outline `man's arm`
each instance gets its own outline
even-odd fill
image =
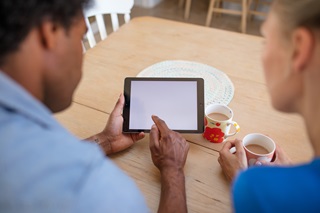
[[[159,207],[158,212],[163,212],[167,213],[174,212],[187,212],[186,200],[185,187],[185,179],[183,169],[186,161],[187,155],[189,149],[189,145],[183,137],[178,133],[170,130],[167,126],[164,121],[155,116],[151,117],[155,123],[152,127],[150,133],[150,148],[153,162],[160,171],[161,175],[161,194]]]
[[[106,155],[116,153],[130,147],[137,141],[141,139],[145,136],[143,132],[134,134],[123,134],[122,130],[123,126],[123,120],[122,113],[125,100],[123,94],[121,94],[112,112],[111,113],[106,126],[103,131],[86,139],[87,140],[99,144],[104,151]]]
[[[176,169],[168,169],[166,170],[162,170],[161,175],[161,194],[159,207],[158,212],[167,212],[165,213],[174,212],[187,212],[186,200],[185,185],[185,178],[184,174],[182,170],[180,171]]]

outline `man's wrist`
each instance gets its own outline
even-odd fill
[[[97,144],[103,149],[107,156],[108,155],[113,153],[111,142],[101,133],[99,133],[87,139],[88,140]]]
[[[187,212],[186,200],[185,183],[185,178],[183,170],[183,168],[179,167],[169,166],[171,167],[166,167],[161,169],[160,171],[161,175],[161,196],[160,201],[159,208],[158,212]]]
[[[179,167],[167,166],[169,167],[165,167],[160,170],[160,173],[162,177],[176,177],[174,178],[184,177],[184,173],[183,168]]]

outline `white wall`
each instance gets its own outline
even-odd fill
[[[134,5],[147,8],[151,8],[155,6],[163,0],[134,0]]]

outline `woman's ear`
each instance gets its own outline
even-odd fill
[[[293,51],[292,58],[292,62],[293,68],[295,72],[302,72],[305,70],[309,63],[312,59],[312,55],[314,54],[315,42],[315,38],[313,32],[308,29],[304,27],[300,27],[293,31],[292,36]]]

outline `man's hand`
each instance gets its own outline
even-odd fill
[[[141,139],[145,136],[143,132],[134,134],[123,134],[122,130],[123,128],[123,120],[122,113],[124,105],[125,100],[123,94],[121,94],[109,118],[106,126],[102,132],[87,139],[88,140],[94,141],[100,145],[103,149],[107,155],[121,151],[133,145],[137,141]]]
[[[164,121],[160,119],[156,116],[152,116],[152,118],[155,123],[152,127],[150,133],[150,147],[152,159],[156,167],[160,170],[161,176],[161,193],[160,202],[159,206],[158,213],[162,212],[169,213],[174,212],[178,212],[182,213],[187,212],[186,200],[185,187],[185,181],[183,169],[186,161],[187,155],[189,149],[189,145],[186,141],[180,134],[169,129]]]
[[[150,148],[153,162],[157,168],[161,171],[172,168],[176,170],[180,170],[182,171],[186,161],[187,155],[189,149],[189,145],[183,137],[178,133],[170,130],[167,126],[165,122],[156,116],[152,116],[152,118],[155,123],[152,127],[150,133]]]
[[[230,182],[235,178],[239,171],[246,169],[248,167],[246,155],[241,141],[236,139],[237,140],[231,141],[227,141],[219,153],[220,157],[219,155],[218,161],[226,177]],[[231,153],[230,150],[233,147],[237,148],[235,153]]]

